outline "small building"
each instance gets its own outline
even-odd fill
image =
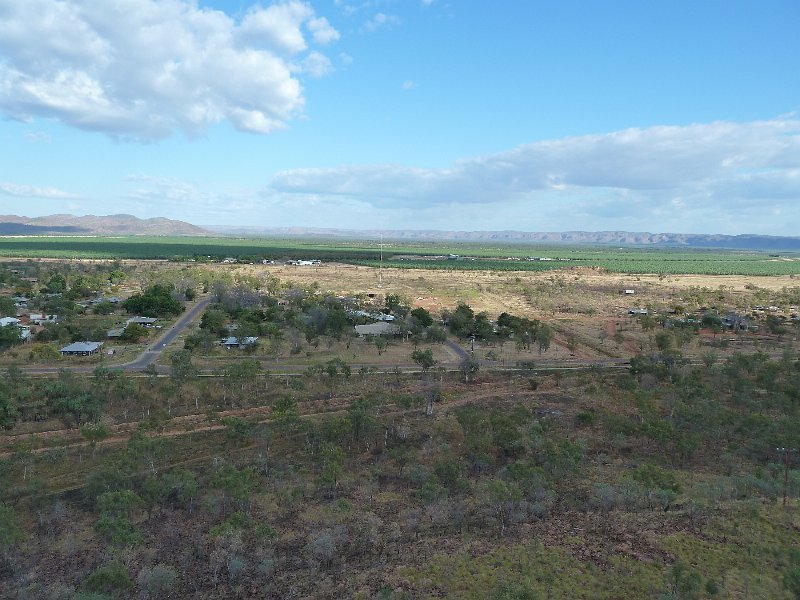
[[[633,289],[625,289],[621,291],[623,295],[635,295],[635,290]]]
[[[112,329],[108,330],[107,334],[107,338],[112,339],[120,339],[124,332],[124,328],[114,328],[116,329]]]
[[[258,340],[258,336],[249,336],[241,338],[241,339],[234,336],[222,339],[221,344],[227,349],[232,349],[236,348],[243,349],[255,345]]]
[[[49,315],[42,313],[30,313],[28,316],[31,323],[42,326],[43,325],[56,323],[58,319],[57,315]]]
[[[648,315],[648,309],[646,308],[631,308],[628,312],[629,315],[634,315],[641,316]]]
[[[89,356],[98,352],[102,346],[104,342],[75,342],[60,349],[61,356]]]
[[[307,260],[301,259],[299,260],[289,260],[286,264],[294,266],[316,266],[321,264],[321,260],[317,259]]]
[[[91,300],[90,304],[95,306],[102,303],[107,302],[115,305],[120,303],[122,301],[118,297],[112,296],[110,297],[97,297]]]
[[[0,327],[10,326],[19,326],[21,322],[20,319],[13,317],[2,317],[0,320]]]
[[[137,324],[146,327],[152,327],[156,323],[157,319],[155,318],[137,316],[131,318],[126,321],[126,325],[129,324]]]
[[[371,323],[373,324],[357,325],[354,327],[356,334],[360,336],[371,336],[394,335],[401,335],[400,327],[396,324],[384,322]]]

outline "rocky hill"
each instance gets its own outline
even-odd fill
[[[209,232],[199,227],[182,221],[160,218],[140,219],[131,215],[123,214],[104,216],[87,215],[79,216],[63,214],[33,218],[13,215],[0,215],[0,235],[166,235],[205,235]]]

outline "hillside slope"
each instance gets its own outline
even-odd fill
[[[0,235],[204,235],[209,232],[201,228],[182,221],[163,218],[140,219],[131,215],[123,214],[104,216],[87,215],[79,216],[61,214],[32,218],[14,215],[0,215]]]

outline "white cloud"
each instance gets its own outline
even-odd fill
[[[308,23],[308,29],[311,31],[314,41],[319,44],[327,44],[340,39],[340,34],[337,30],[333,28],[325,17],[319,17],[321,18],[310,19]]]
[[[400,23],[399,17],[380,12],[377,13],[363,25],[362,30],[364,32],[374,32],[381,28],[396,25]]]
[[[281,4],[275,4],[265,8],[254,7],[249,10],[242,22],[239,33],[255,45],[262,44],[280,51],[292,54],[300,52],[308,48],[300,27],[302,24],[312,18],[314,13],[310,6],[300,2],[292,1]]]
[[[322,77],[330,73],[332,69],[331,62],[326,56],[318,52],[312,52],[302,60],[299,66],[300,71],[316,78]]]
[[[411,80],[407,80],[403,82],[401,87],[404,91],[408,91],[413,89],[417,87],[418,85],[417,83]]]
[[[288,120],[300,115],[305,102],[297,73],[319,76],[325,61],[319,52],[310,51],[303,30],[307,27],[314,43],[331,43],[339,35],[323,17],[317,17],[309,4],[297,0],[250,9],[239,23],[221,11],[201,8],[192,0],[118,0],[114,2],[95,2],[91,0],[5,0],[0,7],[0,110],[18,121],[50,116],[78,128],[105,132],[117,136],[147,140],[167,137],[177,128],[189,134],[201,133],[211,124],[227,119],[240,130],[264,134],[285,127]],[[308,63],[307,68],[297,69],[295,65]]]
[[[8,195],[19,197],[30,198],[59,199],[70,199],[77,198],[77,195],[52,187],[46,187],[23,185],[5,182],[0,184],[0,191]]]
[[[278,173],[269,184],[271,192],[281,194],[308,194],[357,200],[379,209],[398,208],[425,210],[454,206],[483,205],[485,213],[504,213],[499,207],[508,208],[506,224],[521,228],[530,215],[560,217],[568,230],[573,226],[572,216],[585,219],[585,227],[597,229],[597,219],[608,221],[635,218],[657,224],[672,219],[676,225],[689,224],[689,216],[719,222],[738,218],[725,214],[732,208],[742,209],[739,215],[758,215],[756,207],[795,215],[800,208],[800,120],[789,118],[745,123],[716,122],[705,124],[639,129],[537,142],[498,154],[458,161],[446,169],[430,169],[396,165],[368,165],[321,169],[297,169]]]

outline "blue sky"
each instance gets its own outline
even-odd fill
[[[446,0],[338,0],[253,3],[247,0],[121,0],[109,4],[88,0],[0,0],[0,214],[38,216],[55,213],[165,216],[203,225],[409,229],[562,231],[571,229],[800,235],[800,75],[800,4],[795,1],[735,2],[569,2]]]

